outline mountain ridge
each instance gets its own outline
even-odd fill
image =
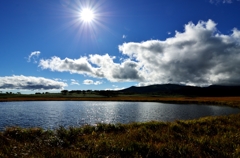
[[[177,95],[196,96],[240,96],[240,85],[235,86],[225,85],[211,85],[206,87],[192,86],[187,85],[169,84],[154,84],[156,85],[141,86],[143,87],[132,86],[128,88],[121,90],[118,92],[127,93],[142,94],[146,94],[173,95]]]

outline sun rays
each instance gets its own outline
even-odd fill
[[[80,20],[82,20],[84,22],[89,23],[93,22],[95,18],[95,14],[93,10],[94,9],[88,8],[83,8],[80,13]]]

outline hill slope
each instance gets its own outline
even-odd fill
[[[145,94],[150,94],[169,95],[178,95],[197,96],[240,96],[240,86],[229,86],[217,85],[213,85],[206,87],[201,87],[189,86],[173,84],[163,84],[159,85],[153,85],[141,87],[137,87],[133,86],[120,91],[118,92],[126,93]]]

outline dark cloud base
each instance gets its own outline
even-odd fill
[[[22,76],[12,76],[0,77],[0,89],[14,89],[31,90],[48,90],[57,89],[61,89],[67,85],[66,83],[40,77],[25,76],[21,75]]]

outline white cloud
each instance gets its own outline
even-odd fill
[[[104,90],[121,90],[125,89],[125,87],[121,87],[121,88],[116,85],[112,85],[113,88],[107,88]]]
[[[148,83],[180,83],[200,85],[209,84],[240,84],[240,71],[237,67],[240,63],[240,47],[238,43],[240,39],[238,35],[240,33],[236,28],[231,35],[225,35],[217,33],[216,23],[209,19],[207,22],[200,21],[196,25],[190,22],[186,25],[183,33],[176,32],[175,37],[169,38],[164,41],[152,40],[140,43],[125,43],[118,48],[125,54],[134,59],[142,66],[142,72],[146,78],[145,84]]]
[[[104,90],[115,90],[113,91],[122,90],[126,88],[127,87],[120,87],[122,88],[116,87],[112,88],[107,88]]]
[[[41,60],[39,66],[43,69],[49,69],[53,71],[67,71],[71,73],[85,74],[89,76],[100,78],[105,78],[111,81],[116,82],[137,81],[144,85],[150,84],[175,83],[195,85],[224,84],[240,84],[240,69],[238,68],[240,64],[240,31],[234,27],[232,34],[228,35],[221,34],[217,28],[217,24],[211,20],[206,21],[208,22],[200,21],[196,24],[190,22],[186,24],[183,32],[176,31],[174,36],[161,41],[159,40],[150,40],[142,42],[132,42],[124,43],[118,47],[120,51],[125,56],[125,60],[120,61],[120,63],[114,62],[115,57],[112,57],[107,54],[105,55],[91,55],[77,59],[61,59],[57,57],[52,57],[51,59]]]
[[[41,77],[25,76],[22,75],[18,76],[12,75],[14,76],[10,76],[0,77],[0,89],[13,89],[32,90],[44,90],[61,89],[67,86],[67,84],[63,82],[56,81],[54,80]]]
[[[210,0],[209,2],[213,4],[223,3],[227,3],[230,4],[234,2],[234,0]],[[240,0],[235,0],[238,1]]]
[[[93,67],[89,64],[88,60],[86,57],[82,57],[78,59],[71,59],[67,58],[63,59],[63,60],[58,57],[55,56],[50,59],[45,60],[43,59],[40,60],[39,66],[43,69],[49,69],[52,71],[58,71],[63,72],[68,71],[71,73],[87,74],[91,75],[90,74],[94,73]]]
[[[128,37],[125,35],[122,36],[123,40],[124,39]]]
[[[90,85],[94,83],[94,81],[92,80],[87,80],[89,79],[85,80],[84,79],[83,84],[88,85]]]
[[[141,80],[142,78],[143,77],[138,74],[137,65],[134,61],[126,60],[123,62],[119,64],[120,63],[114,63],[114,61],[115,57],[112,57],[107,54],[105,55],[100,55],[94,54],[96,55],[89,55],[89,57],[81,57],[78,59],[68,59],[70,58],[61,59],[58,57],[53,57],[50,59],[46,59],[48,60],[41,59],[39,65],[42,69],[49,69],[52,71],[67,72],[80,74],[87,75],[94,77],[102,78],[106,78],[109,80],[114,82],[119,81],[124,81]]]
[[[28,57],[28,62],[31,62],[31,59],[33,59],[33,62],[36,63],[37,63],[36,59],[39,57],[40,53],[40,51],[35,51],[31,53]]]
[[[83,83],[83,84],[88,85],[99,85],[103,83],[101,81],[97,81],[95,82],[92,80],[86,79],[88,80],[84,80]]]
[[[102,84],[102,81],[98,81],[94,82],[94,85],[98,85]]]
[[[78,81],[74,79],[71,79],[71,85],[80,85]]]

